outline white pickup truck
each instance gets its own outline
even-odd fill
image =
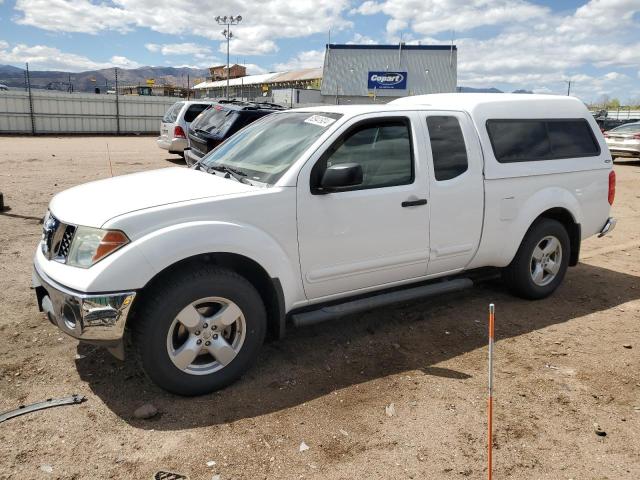
[[[552,293],[562,281],[568,266],[578,264],[581,239],[611,231],[616,221],[608,216],[615,192],[615,176],[606,143],[590,113],[580,101],[571,97],[497,94],[442,94],[403,98],[387,105],[331,106],[275,112],[240,131],[191,168],[167,168],[93,182],[64,191],[53,198],[45,220],[43,238],[35,253],[33,282],[40,307],[61,330],[82,341],[103,344],[121,359],[132,348],[149,377],[164,389],[183,395],[203,394],[225,386],[240,377],[254,361],[266,336],[281,337],[289,324],[306,325],[393,302],[449,292],[470,286],[473,272],[482,267],[500,267],[509,289],[521,297],[538,300]]]

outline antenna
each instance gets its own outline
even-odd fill
[[[450,53],[450,68],[452,68],[453,64],[452,65],[453,50],[454,44],[455,30],[452,30],[451,42]]]

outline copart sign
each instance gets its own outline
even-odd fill
[[[368,72],[368,89],[372,90],[375,89],[407,89],[407,72]]]

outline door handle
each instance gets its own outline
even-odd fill
[[[427,204],[427,199],[416,199],[418,200],[413,200],[403,201],[401,204],[402,207],[407,207],[425,205]]]

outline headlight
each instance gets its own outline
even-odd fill
[[[129,239],[123,232],[115,230],[105,230],[89,227],[79,226],[76,230],[71,246],[67,262],[68,265],[84,268],[88,268],[128,243]]]

